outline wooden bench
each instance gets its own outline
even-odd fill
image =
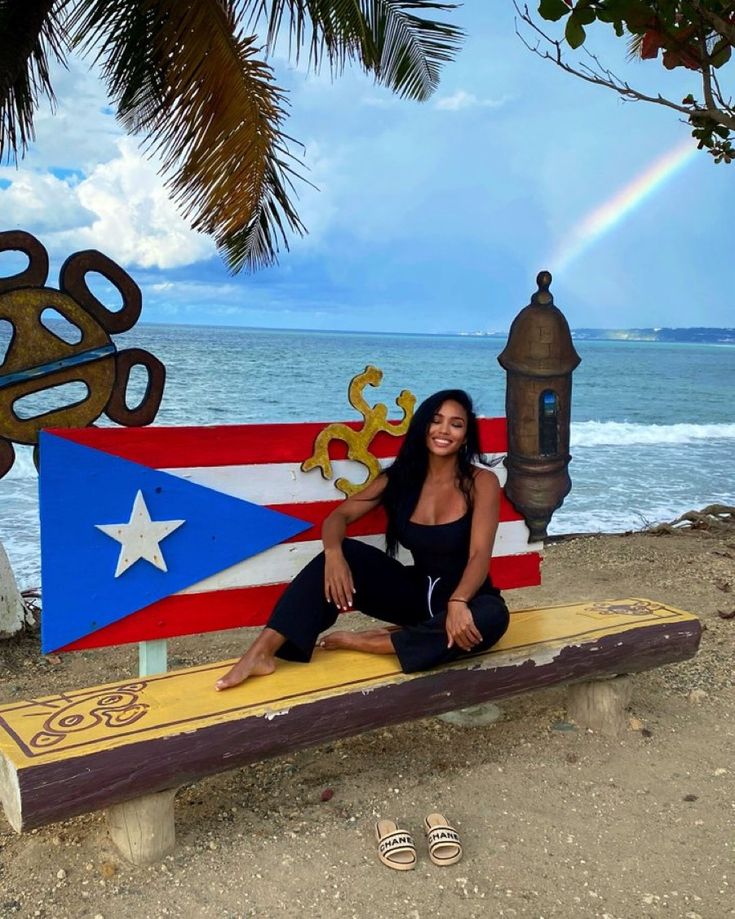
[[[351,652],[317,651],[310,666],[283,662],[275,674],[222,693],[213,692],[214,681],[233,663],[229,660],[0,706],[0,794],[8,820],[17,832],[106,807],[111,834],[124,856],[136,863],[150,862],[170,851],[174,841],[173,799],[177,788],[201,777],[294,750],[375,728],[561,683],[574,683],[571,715],[586,724],[604,710],[615,722],[627,700],[618,680],[598,680],[685,659],[697,653],[701,627],[697,617],[642,598],[517,611],[503,640],[490,651],[426,673],[402,674],[395,658]],[[299,470],[323,425],[304,424],[213,428],[59,431],[46,435],[41,454],[44,571],[56,591],[44,596],[45,649],[65,651],[261,623],[287,581],[320,548],[317,526],[340,498],[332,482]],[[138,468],[154,470],[142,487],[153,520],[170,520],[155,502],[194,482],[306,521],[309,526],[268,549],[203,578],[193,570],[194,583],[155,596],[139,609],[134,589],[131,612],[114,597],[115,617],[106,616],[108,596],[85,587],[84,574],[102,568],[126,596],[125,572],[111,578],[120,545],[98,526],[128,520]],[[527,529],[519,514],[504,500],[491,571],[496,584],[505,589],[540,583],[540,545],[528,545]],[[84,487],[93,499],[96,489],[118,490],[124,482],[128,488],[126,512],[87,520],[77,492]],[[185,523],[158,543],[168,570],[138,561],[128,571],[177,576],[190,560],[177,561],[177,533],[184,540]],[[64,547],[66,560],[89,537],[95,554],[70,571],[65,588],[48,555]],[[497,457],[505,451],[504,419],[481,421],[482,448]],[[357,523],[352,535],[374,541],[383,524],[377,511]],[[395,454],[399,440],[384,433],[376,436],[371,449],[385,463]],[[338,459],[336,473],[361,479],[360,466]],[[204,546],[220,536],[201,522]],[[70,532],[53,532],[65,520]],[[233,640],[233,652],[240,652],[239,638]],[[494,467],[502,481],[503,465]]]

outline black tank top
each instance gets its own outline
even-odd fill
[[[472,520],[472,515],[469,510],[462,517],[444,524],[426,525],[409,521],[398,535],[400,543],[412,553],[416,575],[425,583],[428,615],[433,616],[445,610],[447,602],[460,580],[468,562]],[[498,593],[488,577],[476,593]]]

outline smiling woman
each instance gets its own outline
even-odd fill
[[[230,689],[252,676],[268,675],[276,669],[276,657],[307,663],[316,645],[329,650],[349,649],[378,654],[396,654],[404,673],[424,670],[473,652],[487,650],[501,638],[510,622],[506,605],[488,577],[488,565],[499,521],[500,486],[493,472],[481,468],[478,426],[471,399],[463,390],[442,390],[429,397],[417,408],[395,462],[358,494],[348,498],[325,519],[322,529],[323,551],[300,572],[278,601],[264,630],[245,654],[216,685],[217,690]],[[387,516],[386,552],[346,536],[347,526],[382,504]],[[354,608],[394,626],[359,632],[335,631],[319,639],[319,635],[335,623],[339,612]],[[399,542],[412,553],[414,566],[404,566],[395,558]]]

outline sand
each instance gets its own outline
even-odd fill
[[[159,865],[137,869],[122,862],[107,838],[103,814],[91,814],[18,837],[0,815],[0,917],[95,918],[312,916],[335,917],[559,917],[720,919],[735,915],[735,731],[734,620],[720,617],[735,610],[735,532],[693,529],[672,534],[583,537],[547,547],[543,586],[507,594],[512,608],[581,600],[643,595],[700,614],[706,627],[697,659],[635,676],[628,731],[617,741],[577,728],[565,718],[563,689],[546,690],[502,702],[499,721],[482,727],[462,728],[431,718],[319,747],[208,779],[182,790],[176,800],[177,849]],[[135,652],[128,648],[42,658],[34,637],[0,643],[0,702],[114,680],[136,672]],[[417,870],[398,874],[379,865],[372,830],[377,816],[392,817],[414,833],[420,858]],[[465,859],[453,868],[438,868],[429,863],[420,828],[425,814],[443,811],[462,833]],[[173,667],[234,656],[249,639],[245,631],[171,641]]]

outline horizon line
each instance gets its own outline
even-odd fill
[[[463,330],[429,332],[363,329],[343,329],[263,326],[253,325],[238,325],[225,323],[172,321],[168,322],[142,319],[134,327],[148,326],[167,327],[178,326],[202,328],[231,329],[274,332],[299,332],[317,334],[358,334],[384,336],[398,335],[417,337],[458,337],[465,338],[498,337],[506,336],[510,329],[489,331],[475,330],[471,331]],[[699,330],[732,332],[735,336],[735,326],[729,327],[696,325],[698,326],[656,326],[610,327],[581,326],[570,328],[571,333],[588,331],[593,332],[660,332],[667,331],[682,332]],[[128,333],[116,333],[122,335]]]

